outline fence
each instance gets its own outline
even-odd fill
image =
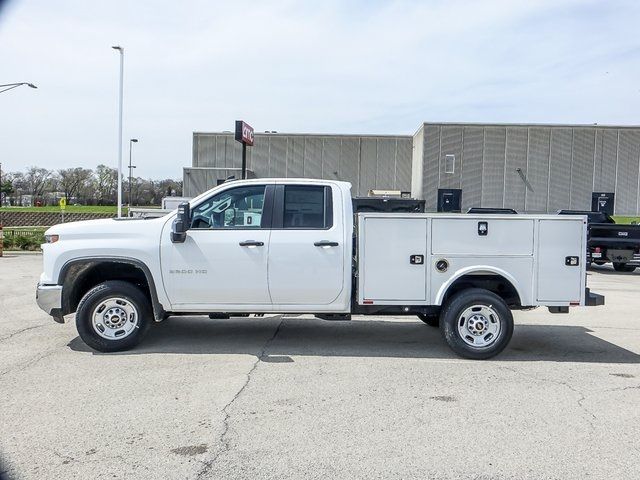
[[[35,238],[40,239],[44,234],[46,228],[38,227],[4,227],[4,236],[5,240],[8,238],[15,238],[19,236],[30,238]]]
[[[39,227],[4,227],[3,232],[3,237],[2,241],[4,250],[39,250],[41,244],[44,243],[44,233],[47,228]]]

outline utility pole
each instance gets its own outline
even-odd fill
[[[132,138],[134,139],[130,139],[129,146],[129,181],[128,190],[129,190],[128,194],[129,203],[128,201],[129,209],[132,205],[132,169],[137,167],[134,165],[132,165],[132,144],[138,142],[138,139]]]
[[[120,67],[119,90],[119,123],[118,146],[118,171],[117,194],[117,217],[122,218],[122,145],[123,123],[123,92],[124,48],[120,46],[112,46],[112,48],[119,51],[120,55]]]

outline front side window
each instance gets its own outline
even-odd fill
[[[295,229],[323,229],[332,227],[331,195],[330,188],[321,186],[306,186],[286,185],[284,192],[284,206],[283,227]]]
[[[230,229],[261,228],[265,191],[265,185],[257,185],[234,188],[222,192],[211,197],[193,209],[191,216],[191,229]]]

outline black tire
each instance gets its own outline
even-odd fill
[[[488,359],[500,353],[508,345],[513,333],[513,317],[511,311],[502,299],[494,293],[484,289],[470,288],[456,294],[448,300],[442,310],[440,318],[440,328],[445,341],[455,353],[465,358],[474,359]],[[492,320],[490,314],[488,322],[500,326],[495,338],[488,337],[491,343],[485,346],[472,346],[464,340],[458,328],[459,321],[463,321],[462,316],[465,310],[475,306],[481,306],[488,307],[495,315]],[[467,334],[468,341],[475,341],[476,338],[481,341],[487,338],[489,331],[486,335],[477,337]],[[466,326],[468,321],[468,317],[464,321]]]
[[[613,266],[614,270],[620,272],[631,272],[635,271],[636,267],[632,265],[629,265],[625,263],[615,263],[614,261]]]
[[[438,315],[434,314],[422,314],[422,313],[417,315],[419,319],[423,321],[426,324],[430,326],[435,328],[439,327],[440,321],[440,319]]]
[[[78,306],[76,314],[76,326],[80,337],[88,346],[100,352],[113,352],[131,349],[140,342],[153,320],[153,316],[150,303],[146,295],[134,284],[122,281],[106,281],[93,288],[83,296]],[[137,312],[137,323],[132,329],[129,334],[121,338],[108,339],[99,335],[93,325],[92,318],[94,311],[102,302],[115,297],[123,299],[131,304]]]
[[[607,263],[606,261],[602,261],[598,260],[599,261],[594,261],[592,262],[599,266],[605,265]]]

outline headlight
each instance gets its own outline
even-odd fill
[[[45,235],[45,242],[48,243],[54,243],[58,241],[59,239],[59,235],[53,234],[55,235]]]

